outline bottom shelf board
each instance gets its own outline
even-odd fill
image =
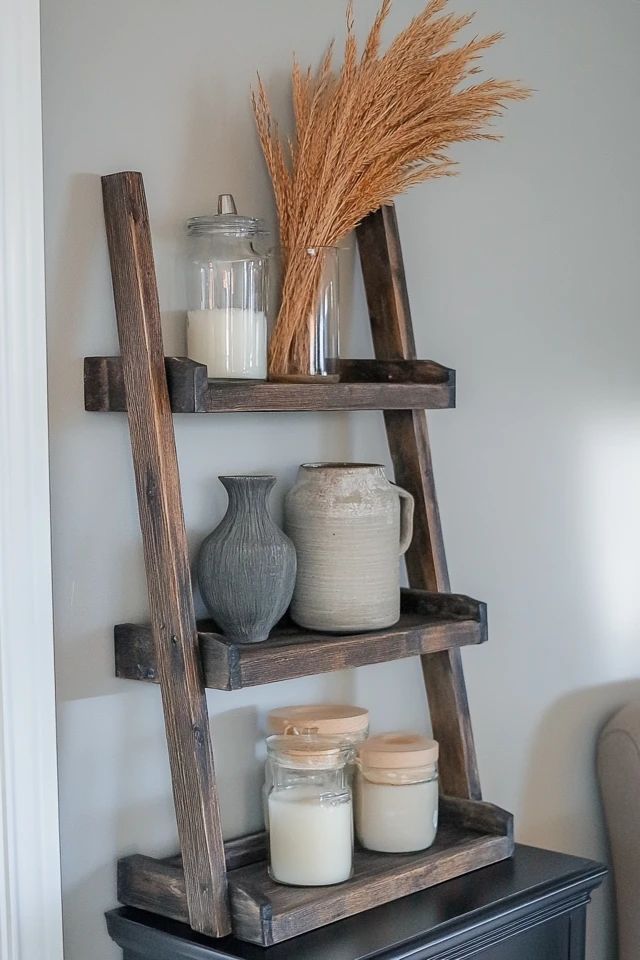
[[[303,888],[283,886],[270,879],[265,861],[247,862],[254,856],[264,855],[263,839],[258,835],[226,845],[229,889],[234,934],[236,938],[267,947],[508,858],[513,854],[513,822],[510,814],[491,804],[441,797],[439,830],[433,846],[426,851],[410,854],[383,854],[357,849],[354,860],[354,876],[348,881],[337,886]],[[118,874],[118,896],[121,903],[160,914],[189,924],[181,858],[175,857],[163,861],[141,856],[132,856],[120,860]]]

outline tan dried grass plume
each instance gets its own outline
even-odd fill
[[[391,8],[391,0],[383,0],[360,55],[354,34],[352,3],[347,7],[347,31],[343,64],[336,73],[333,68],[333,43],[328,49],[316,73],[293,64],[291,85],[296,132],[292,141],[282,140],[261,79],[252,99],[261,145],[272,181],[278,214],[283,262],[282,302],[270,344],[269,366],[272,377],[305,372],[308,366],[310,316],[319,280],[319,265],[305,253],[308,247],[334,246],[370,213],[421,181],[455,173],[448,151],[452,144],[463,141],[497,139],[486,124],[504,111],[508,101],[525,99],[530,93],[520,83],[490,79],[472,83],[481,54],[502,38],[498,33],[453,46],[458,34],[471,23],[473,16],[444,13],[448,0],[432,0],[380,54],[381,30]]]

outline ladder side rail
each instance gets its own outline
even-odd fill
[[[416,503],[414,539],[405,557],[410,587],[448,593],[450,586],[433,470],[426,415],[423,411],[385,411],[385,427],[397,482],[414,495]],[[381,360],[416,359],[416,351],[396,213],[394,205],[387,205],[366,218],[356,230],[376,358]],[[443,794],[477,800],[482,797],[460,649],[451,650],[423,655],[421,660],[434,736],[440,743],[440,783]]]
[[[102,178],[104,208],[139,509],[151,617],[161,689],[178,830],[184,866],[189,917],[192,929],[218,938],[230,932],[224,850],[205,691],[199,654],[173,422],[167,386],[157,287],[147,208],[142,177],[139,173],[125,172]]]

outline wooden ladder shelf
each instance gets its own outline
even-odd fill
[[[119,862],[118,892],[121,902],[187,923],[196,931],[216,938],[230,934],[265,947],[508,857],[513,851],[512,816],[499,808],[482,802],[460,647],[486,641],[485,605],[462,595],[451,595],[435,488],[425,411],[455,405],[455,373],[437,363],[417,360],[395,211],[391,205],[367,217],[357,232],[376,360],[343,360],[340,383],[324,385],[208,381],[205,367],[184,358],[165,358],[150,230],[142,175],[128,171],[103,178],[103,197],[121,356],[85,359],[85,408],[92,411],[128,411],[151,616],[151,626],[125,624],[115,627],[117,676],[160,683],[181,854],[161,861],[136,854]],[[416,502],[414,540],[406,558],[410,589],[403,591],[401,620],[391,628],[362,635],[333,637],[302,630],[285,620],[263,644],[244,646],[231,643],[208,622],[196,625],[172,413],[382,409],[397,482],[412,493]],[[204,688],[229,690],[420,654],[434,737],[440,742],[441,822],[435,844],[422,853],[395,855],[356,851],[353,879],[336,887],[296,888],[277,885],[267,877],[264,833],[224,843]]]

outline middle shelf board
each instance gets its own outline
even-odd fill
[[[219,634],[211,620],[198,623],[199,640],[205,686],[212,689],[231,690],[395,660],[483,642],[487,640],[487,620],[485,604],[462,595],[433,593],[405,588],[402,592],[402,611],[399,621],[390,628],[360,634],[336,635],[308,631],[284,620],[265,642],[254,644],[236,644]],[[121,678],[158,683],[158,672],[151,626],[127,623],[115,626],[116,675]]]
[[[165,362],[171,406],[173,413],[218,413],[241,412],[439,409],[455,407],[455,371],[431,360],[340,360],[340,382],[286,383],[251,380],[221,380],[207,379],[207,367],[186,358],[166,357]],[[93,412],[121,412],[127,409],[121,357],[86,357],[84,364],[85,410]]]

